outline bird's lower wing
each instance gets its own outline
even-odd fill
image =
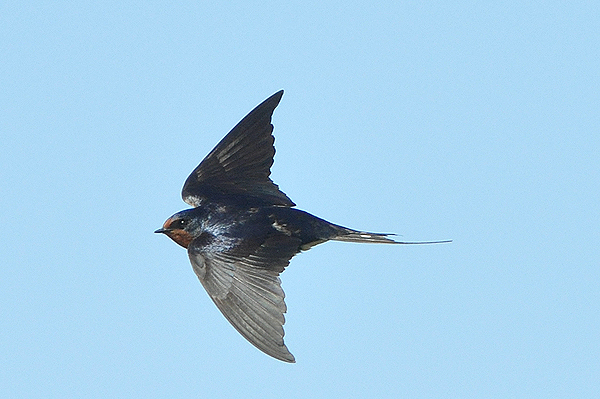
[[[219,309],[240,334],[260,350],[273,357],[286,362],[295,362],[294,358],[285,345],[283,341],[286,306],[284,299],[285,295],[281,287],[279,275],[289,263],[290,259],[297,253],[300,243],[297,238],[277,236],[267,239],[253,250],[242,254],[235,250],[213,251],[207,246],[195,247],[193,241],[188,250],[189,256],[194,270],[206,290]]]

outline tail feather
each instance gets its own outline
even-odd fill
[[[332,240],[348,242],[369,243],[401,244],[428,244],[447,243],[453,240],[430,241],[408,242],[396,241],[388,237],[396,234],[390,233],[375,233],[365,232],[344,228],[338,236],[331,238]]]

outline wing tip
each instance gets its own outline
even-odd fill
[[[289,363],[296,363],[295,357],[288,351],[284,356],[276,358],[279,360]]]
[[[273,111],[276,107],[277,107],[284,93],[284,92],[283,88],[269,97],[265,100],[259,106],[255,107],[258,108],[262,105],[266,105],[269,104]]]

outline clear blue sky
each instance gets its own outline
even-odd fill
[[[599,397],[600,377],[600,7],[598,2],[330,2],[171,2],[37,2],[21,1],[0,5],[0,185],[0,260],[0,391],[3,397],[236,398],[408,397],[413,398]],[[152,234],[171,214],[187,207],[179,198],[183,182],[195,166],[248,111],[280,88],[286,92],[273,117],[277,150],[272,178],[301,208],[336,223],[359,229],[399,233],[404,240],[454,239],[452,244],[429,246],[397,246],[326,243],[294,258],[282,277],[288,305],[286,343],[298,361],[290,365],[271,359],[246,342],[222,317],[194,276],[185,251],[162,235]]]

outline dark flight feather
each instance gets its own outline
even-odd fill
[[[246,205],[276,205],[292,207],[296,205],[278,187],[269,177],[275,151],[274,145],[273,126],[271,122],[273,111],[279,103],[283,94],[283,90],[271,96],[253,110],[245,117],[223,138],[190,175],[185,182],[182,192],[183,200],[195,208],[205,202],[214,202],[235,200]]]

